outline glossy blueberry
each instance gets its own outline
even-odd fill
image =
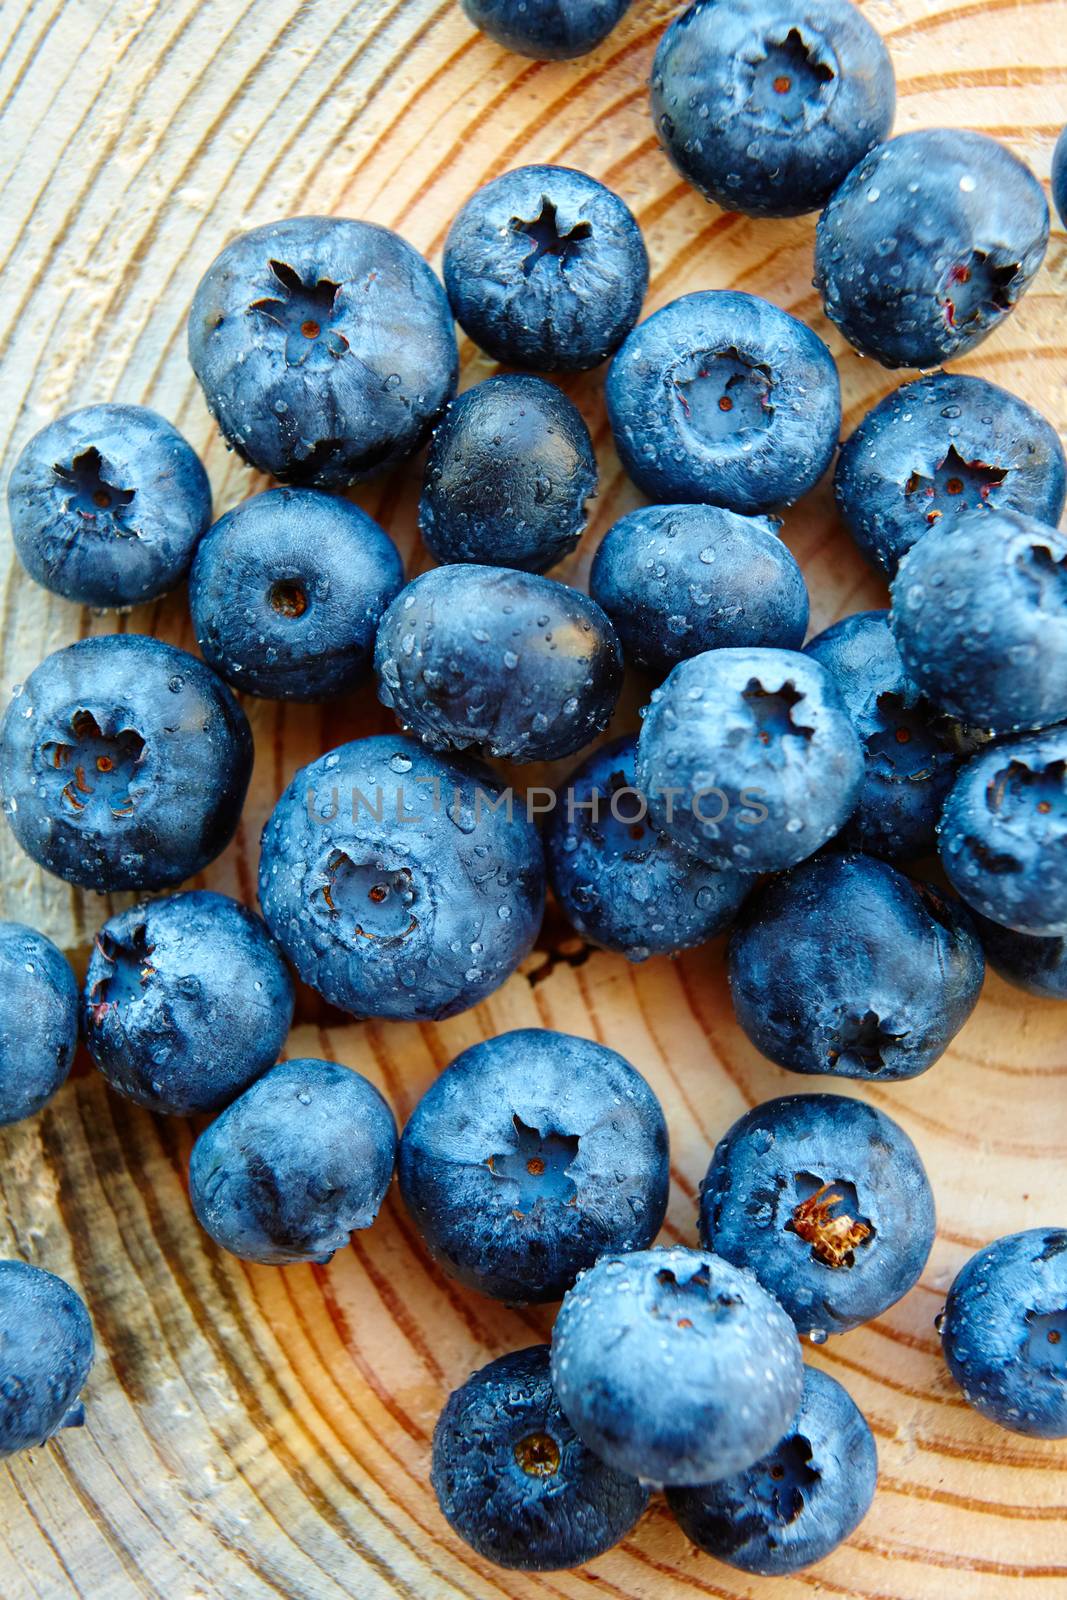
[[[93,1329],[83,1300],[67,1282],[51,1273],[18,1260],[0,1260],[0,1459],[44,1444],[63,1428],[83,1426],[85,1415],[79,1396],[92,1368],[94,1353]]]
[[[49,1101],[69,1075],[78,1038],[78,985],[68,961],[52,942],[35,930],[15,922],[0,922],[0,988],[4,997],[0,1018],[0,1125],[15,1123],[36,1113]]]
[[[760,216],[792,216],[820,208],[857,162],[890,133],[895,106],[895,81],[890,57],[878,33],[848,0],[731,0],[729,6],[698,0],[667,29],[657,51],[652,72],[652,115],[661,142],[672,163],[707,198],[726,210]]]
[[[197,1219],[215,1242],[242,1259],[273,1265],[312,1262],[324,1264],[348,1244],[351,1233],[373,1224],[392,1177],[397,1143],[394,1116],[377,1089],[360,1074],[332,1061],[300,1058],[277,1065],[249,1087],[195,1140],[190,1163],[190,1196]]]
[[[219,1111],[273,1064],[284,1043],[293,1014],[294,998],[290,976],[261,919],[229,896],[203,891],[189,891],[136,906],[111,918],[96,936],[84,987],[84,1029],[89,1052],[114,1089],[156,1113],[176,1115]]]
[[[878,147],[850,173],[832,197],[817,224],[815,278],[827,315],[856,348],[889,367],[934,367],[973,348],[999,324],[1029,286],[1043,260],[1049,233],[1048,207],[1041,186],[1031,171],[1002,145],[983,134],[957,129],[927,129],[903,134]]]
[[[254,750],[246,717],[228,689],[200,660],[153,637],[131,634],[91,636],[48,656],[15,691],[0,729],[0,787],[4,813],[22,848],[45,869],[78,886],[106,891],[165,887],[193,875],[219,854],[235,832],[251,771]]]
[[[803,1367],[795,1331],[782,1309],[752,1276],[709,1252],[673,1247],[606,1256],[582,1275],[562,1303],[552,1337],[552,1378],[561,1407],[584,1442],[614,1468],[654,1484],[714,1482],[744,1470],[780,1440],[796,1411],[802,1393]]]
[[[772,649],[726,649],[706,652],[681,663],[653,694],[638,741],[636,773],[655,827],[707,862],[748,872],[774,871],[793,865],[823,846],[855,808],[863,775],[863,749],[832,678],[818,662],[798,652]]]
[[[837,837],[838,845],[897,860],[933,851],[940,811],[958,765],[947,719],[930,704],[907,675],[888,624],[889,612],[875,610],[849,615],[811,640],[805,651],[824,667],[835,683],[864,747],[864,773],[858,804]]]
[[[1067,1229],[1037,1228],[999,1238],[969,1259],[953,1282],[939,1326],[945,1360],[965,1399],[988,1420],[1022,1435],[1055,1439],[1067,1437]]]
[[[885,1114],[857,1099],[827,1094],[801,1094],[776,1098],[752,1109],[733,1124],[716,1148],[701,1188],[700,1233],[706,1248],[752,1270],[768,1292],[778,1298],[798,1328],[817,1343],[877,1317],[912,1288],[926,1263],[935,1233],[934,1199],[921,1159],[907,1134]]]
[[[544,865],[539,836],[518,804],[508,813],[506,794],[488,771],[471,762],[445,759],[398,735],[357,740],[323,756],[297,773],[264,826],[258,892],[267,924],[302,978],[332,1003],[361,1016],[385,1016],[409,1020],[447,1017],[478,1003],[502,983],[529,952],[540,926],[544,902]]]
[[[434,432],[419,509],[419,526],[425,543],[440,562],[480,563],[539,572],[557,563],[575,547],[586,523],[586,502],[597,490],[597,466],[588,430],[577,408],[557,387],[537,377],[518,374],[488,378],[453,401]]]
[[[1067,128],[1063,128],[1058,138],[1054,150],[1051,171],[1051,182],[1054,204],[1061,220],[1067,219]]]
[[[935,705],[973,725],[1001,732],[1047,726],[1067,718],[1067,535],[1018,512],[977,510],[959,519],[951,529],[931,528],[904,556],[891,589],[892,606],[890,622],[906,672]]]
[[[196,637],[207,662],[236,688],[256,695],[293,700],[319,700],[354,688],[369,666],[380,616],[404,584],[403,564],[395,545],[372,518],[347,500],[308,489],[279,488],[248,498],[218,520],[201,543],[191,572],[189,598]]]
[[[8,509],[15,552],[37,583],[68,599],[99,608],[127,607],[164,594],[182,580],[211,517],[211,489],[201,461],[182,435],[158,413],[142,406],[105,403],[80,408],[49,423],[28,441],[15,463],[8,485]]]
[[[401,1136],[398,1175],[405,1202],[437,1264],[469,1287],[512,1303],[558,1300],[603,1252],[645,1249],[657,1235],[666,1213],[669,1184],[668,1132],[660,1104],[642,1076],[621,1055],[589,1040],[536,1027],[502,1034],[466,1049],[435,1081],[417,1105]]]
[[[540,371],[571,371],[592,368],[612,354],[637,320],[648,282],[648,259],[640,229],[628,206],[618,195],[586,174],[567,167],[536,165],[511,170],[480,188],[464,206],[451,226],[444,248],[443,276],[454,314],[466,333],[496,360]]]
[[[988,963],[1008,982],[1035,995],[1054,1000],[1067,1000],[1067,934],[1042,937],[1019,932],[1005,927],[975,913],[974,919]]]
[[[388,609],[379,628],[375,656],[381,702],[392,708],[403,725],[434,749],[481,747],[490,755],[526,762],[564,757],[590,742],[611,717],[622,683],[622,653],[613,627],[601,608],[579,591],[541,576],[489,566],[456,564],[432,570],[410,582]]]
[[[942,1055],[977,1004],[985,972],[981,947],[967,911],[871,856],[826,853],[774,879],[752,897],[730,939],[729,981],[737,1019],[756,1047],[780,1065],[794,1071],[881,1082],[913,1077],[925,1071]]]
[[[1016,931],[1042,937],[1067,936],[1067,726],[1039,734],[997,742],[965,764],[947,798],[939,830],[939,849],[944,869],[960,896],[985,916]]]
[[[745,1471],[713,1485],[667,1489],[667,1502],[687,1537],[708,1555],[742,1571],[771,1577],[793,1573],[823,1559],[853,1532],[869,1510],[877,1482],[877,1450],[869,1425],[845,1389],[822,1370],[806,1366],[800,1408],[785,1434],[775,1447]]]
[[[506,1354],[483,1367],[449,1397],[434,1431],[431,1480],[442,1513],[454,1530],[481,1555],[502,1567],[530,1571],[552,1571],[582,1566],[619,1542],[637,1521],[649,1500],[646,1487],[601,1461],[578,1437],[555,1398],[549,1371],[549,1346],[539,1345]]]
[[[598,748],[572,773],[559,791],[543,837],[550,884],[561,908],[579,933],[595,944],[639,962],[654,954],[669,954],[704,943],[727,928],[753,880],[729,867],[721,870],[708,866],[651,825],[644,799],[636,789],[636,738],[627,735]]]
[[[684,505],[642,507],[625,516],[611,528],[597,549],[589,579],[590,593],[613,621],[628,659],[662,679],[682,659],[719,647],[768,646],[799,650],[809,617],[809,599],[803,576],[793,556],[777,534],[780,523],[769,517],[746,517],[716,506]]]
[[[838,509],[861,551],[874,566],[893,578],[901,558],[929,528],[951,529],[962,513],[985,508],[1019,511],[1054,525],[1060,520],[1065,498],[1065,456],[1057,432],[1043,416],[1018,397],[980,377],[939,371],[899,387],[870,411],[842,447],[835,470],[834,491]]]
[[[685,295],[662,308],[632,331],[612,361],[606,384],[606,403],[616,446],[627,473],[651,499],[661,502],[710,502],[742,513],[758,512],[798,499],[824,474],[837,445],[841,413],[838,371],[823,341],[804,324],[763,299],[733,291],[705,291]]]
[[[525,0],[520,6],[513,0],[462,0],[464,11],[474,26],[505,48],[538,60],[571,59],[588,53],[597,47],[618,23],[628,6],[630,0]]]
[[[209,407],[225,438],[247,463],[282,480],[324,488],[344,487],[397,464],[419,447],[456,388],[458,355],[451,313],[442,285],[421,256],[396,233],[368,222],[311,215],[270,223],[237,236],[221,252],[198,285],[189,318],[188,355]]]

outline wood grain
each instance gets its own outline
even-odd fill
[[[378,1225],[325,1269],[249,1269],[207,1246],[188,1209],[184,1176],[194,1127],[141,1114],[83,1070],[41,1117],[0,1137],[0,1249],[64,1272],[87,1298],[100,1339],[86,1429],[0,1470],[1,1600],[278,1600],[443,1600],[455,1597],[778,1600],[807,1593],[858,1600],[1016,1600],[1067,1596],[1067,1450],[995,1431],[964,1406],[941,1364],[932,1322],[951,1276],[971,1250],[1003,1231],[1064,1221],[1065,1009],[1024,998],[990,977],[982,1004],[946,1059],[920,1081],[866,1093],[908,1127],[930,1168],[941,1214],[937,1245],[921,1284],[886,1316],[810,1357],[843,1380],[871,1420],[881,1453],[881,1492],[857,1536],[814,1572],[788,1582],[748,1580],[695,1554],[659,1506],[624,1545],[580,1573],[528,1578],[498,1573],[461,1546],[439,1518],[427,1480],[429,1434],[445,1394],[485,1359],[547,1335],[549,1313],[515,1313],[458,1290],[431,1270],[394,1193]],[[849,427],[895,380],[845,349],[811,291],[813,221],[761,222],[716,213],[673,175],[651,137],[644,85],[655,41],[675,6],[641,0],[599,52],[577,63],[541,65],[505,53],[472,31],[452,0],[6,0],[0,12],[0,441],[5,473],[24,439],[59,409],[113,396],[152,404],[171,417],[205,454],[220,511],[260,486],[214,434],[184,358],[184,317],[198,274],[235,231],[284,214],[327,211],[395,226],[436,261],[451,214],[476,185],[511,165],[538,159],[579,165],[618,188],[642,220],[654,265],[649,310],[690,288],[744,286],[809,319],[840,359]],[[693,1242],[696,1189],[715,1139],[741,1110],[797,1083],[756,1056],[731,1019],[719,948],[639,967],[581,949],[553,919],[523,972],[478,1010],[440,1026],[354,1025],[304,993],[288,1053],[332,1056],[370,1075],[403,1119],[435,1073],[464,1045],[514,1025],[543,1024],[595,1037],[626,1052],[662,1095],[674,1138],[669,1238]],[[995,132],[1047,180],[1052,144],[1067,111],[1067,0],[871,0],[864,9],[890,42],[899,80],[898,131],[946,122]],[[248,701],[258,749],[254,784],[238,840],[200,881],[252,900],[259,827],[296,766],[344,738],[390,725],[366,694],[318,711]],[[1067,243],[1057,230],[1042,274],[1017,315],[961,367],[1009,385],[1067,430]],[[788,516],[785,532],[813,587],[813,628],[885,597],[837,527],[825,485]],[[112,625],[41,593],[13,562],[4,542],[0,680],[12,685],[49,649]],[[42,878],[2,830],[2,914],[37,923],[79,961],[113,903]],[[603,479],[592,529],[565,575],[581,583],[600,532],[638,500],[611,453],[597,373],[566,382],[594,431]],[[418,570],[425,562],[413,528],[418,473],[408,470],[360,495]],[[118,621],[192,647],[183,594]],[[465,385],[492,368],[465,344]],[[632,727],[641,689],[633,687],[622,722]]]

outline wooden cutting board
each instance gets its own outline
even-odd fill
[[[84,1430],[0,1470],[0,1599],[378,1600],[783,1597],[807,1593],[860,1600],[1047,1600],[1067,1595],[1067,1445],[1034,1443],[987,1426],[962,1403],[942,1364],[932,1323],[950,1279],[969,1253],[999,1233],[1067,1220],[1067,1007],[1027,1000],[991,976],[981,1005],[946,1059],[919,1081],[867,1093],[917,1140],[938,1195],[940,1234],[922,1283],[884,1317],[810,1357],[845,1383],[872,1423],[882,1460],[879,1498],[856,1537],[815,1571],[791,1581],[749,1580],[693,1552],[660,1504],[622,1546],[582,1572],[531,1578],[497,1572],[462,1547],[439,1517],[427,1479],[431,1429],[446,1393],[490,1357],[548,1336],[549,1312],[517,1313],[458,1290],[430,1268],[394,1191],[378,1224],[325,1269],[246,1267],[208,1246],[188,1208],[184,1176],[194,1128],[132,1109],[84,1069],[41,1117],[0,1137],[0,1250],[59,1270],[87,1297],[100,1342]],[[5,474],[27,436],[60,409],[110,397],[152,404],[174,420],[206,456],[220,511],[261,486],[215,435],[184,358],[184,318],[198,275],[239,229],[284,215],[323,211],[395,226],[436,263],[450,218],[473,188],[512,165],[544,160],[580,166],[621,191],[645,228],[654,270],[648,310],[692,288],[745,287],[811,321],[840,360],[849,430],[895,379],[849,351],[821,316],[811,284],[813,219],[759,222],[717,213],[677,179],[655,145],[644,90],[653,48],[675,5],[641,0],[599,52],[577,63],[535,64],[477,36],[450,0],[6,0],[0,13],[0,253],[0,432]],[[719,947],[638,967],[585,949],[551,916],[537,951],[504,989],[475,1011],[439,1026],[356,1025],[304,992],[289,1052],[338,1058],[371,1076],[403,1120],[432,1077],[461,1047],[506,1028],[538,1024],[590,1035],[626,1053],[662,1096],[674,1139],[669,1239],[693,1243],[696,1189],[716,1137],[750,1104],[805,1085],[761,1060],[732,1022]],[[1067,0],[869,0],[864,9],[891,47],[899,81],[898,131],[948,123],[995,133],[1047,179],[1054,137],[1067,115]],[[368,690],[322,711],[247,701],[258,744],[253,788],[236,842],[200,881],[251,901],[261,824],[295,767],[345,738],[391,726]],[[1017,315],[961,367],[1005,383],[1067,429],[1067,242],[1057,228],[1041,275]],[[813,628],[886,597],[849,546],[824,487],[788,515],[784,532],[813,589]],[[2,669],[4,692],[52,648],[113,626],[37,590],[12,561],[4,528]],[[72,892],[34,870],[2,828],[2,913],[41,926],[82,966],[95,928],[119,902]],[[599,373],[564,384],[591,423],[603,479],[590,532],[563,575],[581,584],[600,532],[638,500],[613,459]],[[419,472],[412,468],[359,496],[400,543],[413,573],[426,564],[413,527]],[[183,593],[119,621],[193,647]],[[493,369],[464,343],[465,385]],[[634,727],[642,690],[634,686],[619,725]]]

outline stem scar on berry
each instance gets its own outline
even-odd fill
[[[846,1213],[835,1216],[833,1210],[844,1201],[842,1194],[833,1192],[833,1184],[823,1183],[795,1207],[787,1227],[812,1247],[812,1256],[832,1268],[852,1267],[855,1249],[873,1235],[873,1230],[867,1222],[852,1217]]]
[[[515,1459],[522,1470],[531,1477],[546,1478],[557,1474],[561,1464],[561,1452],[555,1440],[547,1433],[540,1432],[527,1435],[518,1441],[514,1448]]]

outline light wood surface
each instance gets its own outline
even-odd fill
[[[1025,999],[991,976],[982,1003],[947,1058],[917,1082],[867,1092],[916,1138],[938,1195],[940,1234],[921,1284],[879,1321],[809,1356],[844,1382],[870,1419],[882,1458],[879,1498],[856,1537],[813,1572],[788,1582],[749,1580],[693,1552],[660,1504],[625,1544],[582,1572],[533,1578],[499,1573],[472,1555],[444,1526],[428,1484],[429,1436],[445,1394],[488,1358],[548,1335],[549,1312],[517,1313],[458,1290],[430,1269],[394,1190],[377,1225],[325,1269],[251,1269],[207,1246],[184,1194],[192,1127],[136,1111],[83,1070],[41,1117],[0,1136],[0,1249],[63,1272],[87,1298],[100,1342],[84,1430],[0,1469],[0,1598],[168,1600],[442,1600],[463,1597],[652,1600],[819,1595],[864,1600],[1018,1600],[1067,1596],[1067,1447],[1003,1434],[969,1412],[945,1373],[932,1322],[965,1256],[996,1234],[1067,1218],[1067,1008]],[[395,226],[436,263],[449,219],[469,191],[509,166],[537,159],[581,166],[621,191],[645,227],[654,269],[648,309],[696,287],[746,287],[811,321],[841,361],[848,427],[897,380],[849,352],[821,317],[811,284],[813,219],[760,223],[710,209],[670,171],[652,135],[644,87],[655,42],[675,6],[640,0],[601,50],[580,62],[540,65],[506,53],[474,33],[451,0],[6,0],[0,11],[0,363],[0,438],[4,477],[21,442],[59,409],[109,397],[153,404],[174,420],[206,456],[220,511],[262,484],[230,457],[212,427],[184,358],[184,317],[197,277],[237,230],[286,214],[331,211]],[[696,1189],[715,1139],[748,1105],[804,1084],[760,1060],[731,1019],[719,947],[638,967],[586,950],[551,916],[537,952],[504,989],[477,1010],[440,1026],[356,1025],[303,993],[288,1053],[336,1057],[370,1075],[403,1119],[431,1079],[462,1046],[507,1027],[543,1024],[595,1037],[629,1055],[662,1095],[673,1137],[673,1184],[667,1238],[693,1243]],[[864,9],[889,42],[899,79],[898,131],[947,123],[995,133],[1047,179],[1054,137],[1067,115],[1067,0],[871,0]],[[322,711],[248,701],[258,746],[254,785],[237,841],[200,881],[252,901],[260,825],[297,765],[347,737],[391,725],[367,691]],[[1016,317],[961,366],[1010,386],[1067,429],[1067,242],[1057,228],[1041,275]],[[813,588],[813,627],[885,598],[838,528],[825,486],[787,517],[785,533]],[[112,625],[44,594],[12,562],[4,528],[1,679],[6,691],[50,649]],[[1,830],[2,913],[40,925],[82,965],[94,929],[114,904],[42,878]],[[599,534],[637,500],[612,455],[597,373],[565,383],[594,430],[603,479],[590,533],[564,575],[582,583]],[[417,466],[359,496],[399,542],[413,572],[426,563],[414,530]],[[119,621],[192,647],[181,593]],[[465,343],[465,385],[493,369]],[[621,724],[635,726],[636,686]]]

